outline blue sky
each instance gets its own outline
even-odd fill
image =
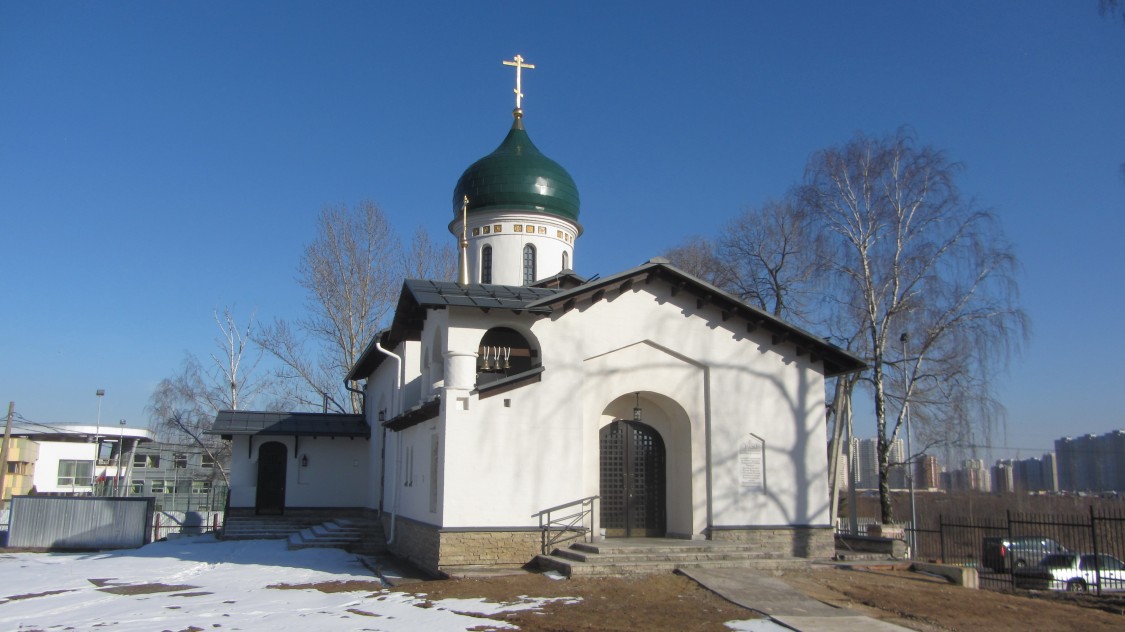
[[[1023,303],[1033,319],[1033,339],[1001,382],[1009,419],[997,456],[1034,456],[1060,436],[1125,429],[1125,413],[1115,401],[1124,384],[1120,322],[1125,218],[1125,25],[1098,16],[1096,0],[1066,2],[1009,2],[563,3],[185,2],[0,2],[0,298],[0,396],[31,421],[90,424],[97,414],[96,388],[106,388],[101,419],[145,423],[144,407],[154,384],[177,369],[186,351],[206,355],[216,334],[211,310],[227,305],[263,320],[300,317],[305,298],[295,282],[297,260],[322,205],[373,199],[406,235],[420,225],[445,237],[453,187],[463,168],[498,145],[511,121],[513,72],[499,63],[519,53],[538,67],[524,78],[526,127],[539,148],[568,168],[580,187],[585,235],[576,243],[575,266],[582,274],[609,274],[643,262],[692,234],[710,235],[744,208],[781,195],[800,178],[810,152],[845,141],[856,131],[883,135],[904,124],[966,166],[961,190],[997,213],[1024,264]],[[858,420],[861,434],[872,434],[870,421]]]

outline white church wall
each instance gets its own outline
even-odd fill
[[[447,443],[455,448],[445,451],[445,526],[529,527],[539,525],[533,514],[548,507],[581,498],[583,489],[579,469],[581,446],[574,436],[581,426],[570,393],[545,386],[553,371],[563,371],[563,366],[552,359],[544,344],[542,360],[546,370],[543,383],[526,385],[511,391],[482,399],[476,395],[451,401],[453,405],[447,408]],[[450,350],[471,349],[475,352],[484,333],[491,327],[507,327],[529,334],[530,316],[485,314],[474,309],[451,312]]]
[[[616,418],[630,418],[635,394],[640,392],[644,421],[660,433],[667,451],[668,533],[679,537],[702,537],[709,525],[720,527],[815,525],[827,523],[823,377],[807,356],[796,357],[793,345],[773,345],[769,333],[747,333],[744,320],[724,320],[717,309],[697,305],[695,298],[653,283],[592,304],[581,303],[567,314],[552,318],[458,309],[430,312],[423,341],[428,340],[430,319],[439,315],[453,326],[442,339],[446,347],[445,378],[452,379],[454,359],[473,358],[485,332],[492,327],[512,327],[539,342],[544,370],[539,381],[484,399],[467,389],[445,388],[444,430],[422,430],[430,421],[403,432],[404,450],[413,449],[413,485],[400,478],[400,515],[447,528],[534,527],[538,510],[599,493],[599,429]],[[430,442],[436,434],[439,450],[438,514],[429,511],[433,497],[428,491]],[[761,443],[760,458],[739,449],[749,438]]]
[[[666,458],[667,531],[673,535],[686,537],[702,533],[706,526],[706,425],[692,422],[706,417],[706,369],[646,340],[608,351],[587,359],[583,364],[584,381],[579,388],[585,393],[582,417],[585,421],[583,431],[584,452],[587,456],[583,464],[584,477],[593,493],[598,493],[600,485],[600,429],[615,419],[632,419],[632,410],[639,394],[643,422],[656,430],[664,441]]]
[[[367,501],[370,471],[368,456],[368,440],[362,439],[315,437],[301,437],[296,442],[293,437],[273,436],[253,438],[253,448],[249,452],[249,458],[232,458],[231,471],[231,507],[256,507],[258,458],[260,446],[270,442],[279,442],[286,447],[286,483],[285,506],[289,508],[346,507],[363,507]],[[247,455],[249,437],[240,434],[232,439],[232,453]],[[302,466],[301,456],[308,456],[308,467]]]
[[[438,525],[442,522],[441,488],[442,458],[442,436],[439,430],[440,424],[436,418],[389,435],[387,450],[386,497],[385,511],[427,524]]]
[[[794,358],[792,345],[772,346],[767,333],[747,334],[744,321],[734,319],[724,322],[717,308],[698,308],[695,297],[682,293],[675,297],[663,286],[646,286],[585,306],[581,305],[559,319],[541,335],[545,347],[559,347],[591,360],[585,386],[579,389],[587,400],[605,400],[611,392],[652,391],[667,395],[683,406],[691,420],[692,490],[692,533],[699,533],[707,523],[705,474],[707,435],[713,447],[710,462],[716,473],[711,490],[711,524],[764,525],[816,524],[827,521],[826,504],[817,502],[826,495],[823,416],[823,379],[807,357]],[[737,441],[750,432],[763,438],[770,450],[764,464],[768,490],[753,497],[739,490]],[[693,403],[688,379],[677,377],[677,357],[684,364],[707,367],[703,372],[702,406]],[[680,499],[669,484],[669,531],[681,529],[683,517],[675,504]],[[587,478],[597,472],[597,435],[589,433]],[[631,353],[627,347],[643,343],[654,350],[665,350],[664,358],[638,347]],[[584,419],[594,413],[604,402],[588,401]]]
[[[251,437],[244,435],[234,435],[231,442],[231,451],[232,457],[228,474],[230,481],[230,506],[235,507],[254,507],[256,499],[256,477],[257,465],[256,454],[249,456],[248,445]]]
[[[294,458],[292,444],[287,467],[286,507],[363,507],[368,495],[369,476],[367,453],[369,441],[359,438],[300,437]],[[304,466],[304,456],[308,459]]]

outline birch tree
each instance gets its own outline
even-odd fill
[[[361,413],[362,401],[358,393],[345,390],[342,379],[354,364],[394,307],[402,281],[403,258],[401,246],[388,219],[375,203],[366,200],[353,208],[343,205],[325,207],[318,216],[316,237],[304,250],[298,269],[298,283],[306,292],[307,316],[293,322],[278,318],[253,339],[282,365],[277,374],[289,399],[304,407],[321,407],[336,412]]]
[[[258,372],[262,351],[252,346],[251,339],[255,334],[253,315],[248,318],[245,327],[239,327],[231,308],[224,308],[223,312],[214,311],[214,319],[220,333],[206,362],[201,362],[194,354],[187,354],[178,373],[160,381],[151,396],[147,411],[162,440],[177,443],[186,440],[203,450],[215,464],[223,479],[230,484],[225,466],[229,449],[227,443],[203,433],[212,426],[216,413],[222,410],[236,410],[252,405],[267,395],[272,386],[271,380]]]
[[[987,427],[997,418],[991,378],[1027,336],[1028,318],[1018,305],[1017,260],[992,214],[961,198],[955,179],[961,168],[933,147],[919,146],[911,133],[903,130],[882,139],[859,134],[843,146],[819,151],[809,161],[799,199],[828,238],[829,313],[834,327],[870,366],[861,383],[870,390],[876,424],[881,520],[893,521],[888,482],[891,449],[903,426],[908,405],[920,425],[970,433],[974,423]],[[909,347],[902,347],[902,333],[908,335]]]

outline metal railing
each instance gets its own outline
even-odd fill
[[[593,531],[593,514],[595,502],[600,496],[591,496],[542,510],[531,517],[538,517],[541,534],[541,550],[544,555],[550,554],[558,545],[578,540],[589,541]]]

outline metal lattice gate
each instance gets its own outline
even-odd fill
[[[600,433],[600,465],[601,525],[608,537],[658,537],[666,534],[665,446],[657,431],[644,423],[618,420],[604,427]]]

